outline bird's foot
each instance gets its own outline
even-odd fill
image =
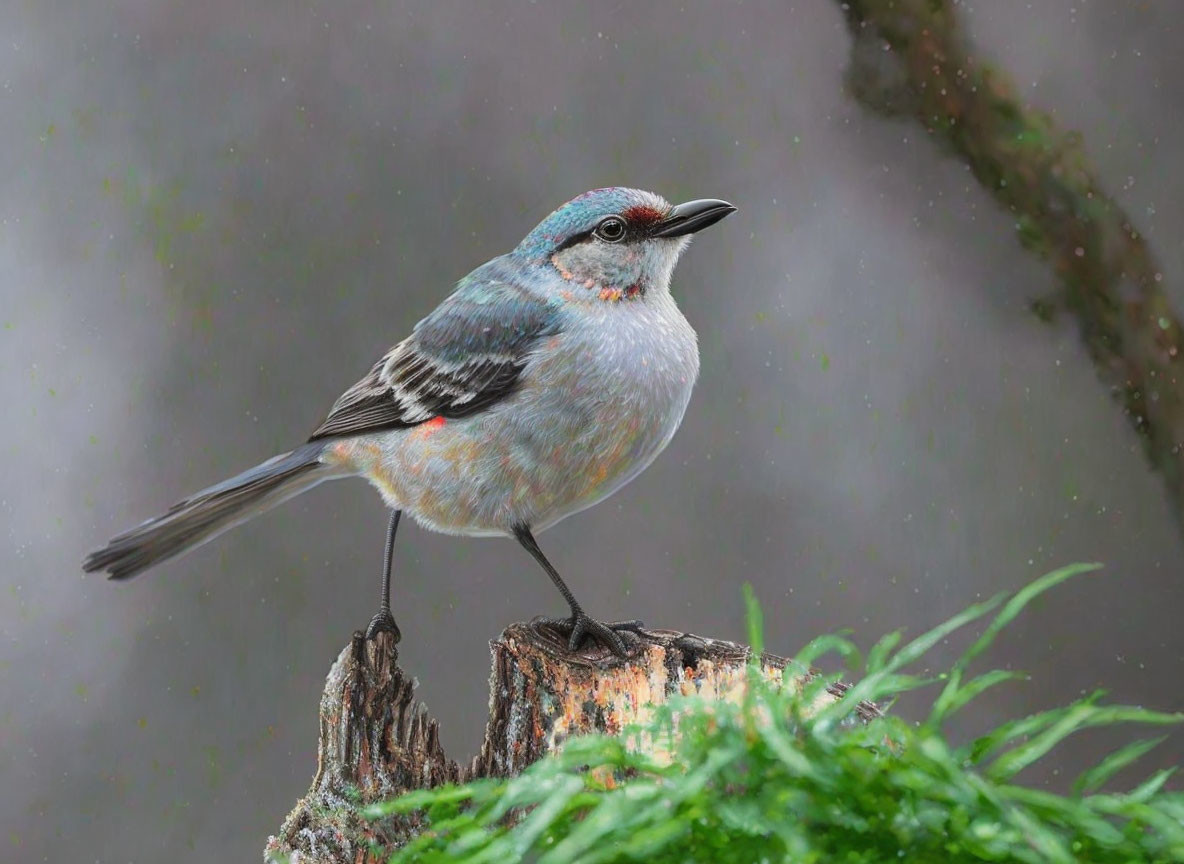
[[[610,650],[617,656],[623,658],[628,656],[628,648],[621,634],[626,632],[636,636],[643,634],[643,625],[641,621],[635,620],[616,622],[600,622],[579,611],[569,618],[557,619],[544,617],[535,619],[534,623],[548,625],[569,636],[568,649],[573,652],[579,649],[582,643],[589,637]]]
[[[388,609],[381,609],[371,620],[366,631],[365,636],[366,640],[372,640],[381,632],[388,632],[393,634],[394,643],[401,641],[401,633],[391,613]]]

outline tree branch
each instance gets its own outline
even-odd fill
[[[1180,372],[1181,324],[1164,293],[1160,267],[1128,215],[1100,187],[1077,133],[1061,131],[1048,115],[1022,103],[1006,75],[972,55],[950,0],[844,0],[839,3],[854,41],[847,79],[850,91],[867,107],[890,116],[911,116],[943,147],[966,162],[983,187],[1015,216],[1019,240],[1024,247],[1050,261],[1062,285],[1065,304],[1076,318],[1085,345],[1103,382],[1108,384],[1142,441],[1148,460],[1163,477],[1180,526],[1184,531],[1184,382]]]

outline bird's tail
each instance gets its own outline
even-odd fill
[[[175,504],[165,513],[111,539],[103,549],[91,553],[84,561],[83,568],[86,572],[108,571],[111,579],[128,579],[160,562],[199,545],[327,479],[341,475],[339,471],[319,461],[326,442],[318,441],[308,443],[290,452],[278,455],[238,475],[199,492]]]

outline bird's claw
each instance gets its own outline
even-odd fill
[[[578,612],[571,617],[563,619],[541,618],[536,622],[550,625],[564,634],[569,634],[568,650],[575,653],[588,636],[605,646],[617,656],[623,658],[628,656],[629,652],[625,641],[620,634],[625,632],[640,636],[643,631],[643,624],[638,619],[618,622],[601,622],[591,618],[582,612]]]
[[[401,641],[401,633],[392,615],[389,610],[382,609],[372,618],[367,628],[365,635],[365,640],[372,640],[381,632],[387,632],[392,633],[394,642],[397,643]]]

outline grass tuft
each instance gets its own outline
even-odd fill
[[[619,737],[580,737],[515,778],[413,792],[367,809],[368,819],[422,810],[431,828],[392,856],[391,861],[439,864],[602,862],[927,862],[1184,862],[1184,794],[1163,789],[1171,771],[1158,771],[1132,791],[1100,792],[1116,773],[1134,763],[1163,739],[1141,739],[1124,746],[1081,775],[1069,796],[1016,784],[1014,777],[1079,729],[1125,723],[1159,726],[1179,723],[1184,716],[1104,703],[1099,692],[1066,706],[1007,722],[970,743],[954,744],[944,733],[945,722],[994,687],[1022,676],[995,670],[967,678],[968,668],[1032,600],[1053,586],[1098,567],[1078,564],[1047,574],[1007,599],[1003,595],[974,606],[902,646],[900,633],[889,634],[872,648],[857,680],[837,703],[809,712],[830,679],[820,675],[800,692],[771,686],[753,674],[747,698],[740,705],[680,698],[659,709],[652,724]],[[849,722],[859,700],[886,701],[904,690],[941,684],[927,719],[917,725],[890,715],[861,725]],[[950,634],[999,610],[947,675],[926,679],[904,671]],[[834,652],[850,664],[860,664],[860,654],[844,636],[828,636],[812,641],[796,658],[807,664]],[[763,639],[759,606],[746,587],[750,643],[758,647]],[[634,745],[654,739],[669,741],[675,755],[671,761],[655,759]]]

